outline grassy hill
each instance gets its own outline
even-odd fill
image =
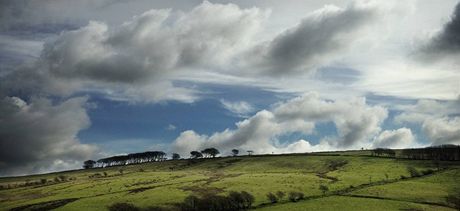
[[[77,210],[107,210],[107,207],[115,203],[124,202],[146,209],[153,206],[175,209],[175,204],[182,202],[187,196],[193,195],[201,197],[211,194],[226,195],[231,191],[246,191],[254,196],[253,209],[268,210],[421,210],[455,210],[454,205],[446,201],[447,196],[460,188],[460,162],[444,162],[439,166],[430,161],[375,157],[371,157],[369,151],[351,151],[349,152],[231,157],[208,159],[167,161],[115,167],[71,171],[21,177],[0,178],[0,210],[32,210],[36,209]],[[275,194],[279,191],[285,193],[284,197],[278,198],[277,203],[271,203],[267,197],[270,192]],[[304,193],[303,199],[293,203],[288,196],[290,192]]]

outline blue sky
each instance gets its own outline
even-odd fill
[[[364,1],[360,0],[294,1],[257,0],[169,1],[53,1],[39,2],[25,0],[1,2],[0,12],[0,175],[17,175],[80,168],[83,160],[139,151],[160,150],[188,157],[190,151],[211,147],[217,147],[225,157],[232,149],[253,150],[257,153],[287,153],[384,147],[393,148],[420,147],[444,144],[460,144],[460,73],[459,68],[460,6],[457,0],[435,1]]]

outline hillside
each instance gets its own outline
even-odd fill
[[[232,191],[246,191],[255,197],[251,209],[270,210],[370,210],[455,210],[454,204],[445,199],[459,188],[460,162],[443,162],[439,164],[426,160],[413,160],[377,157],[371,157],[369,151],[348,152],[231,157],[208,159],[186,160],[173,160],[118,167],[99,168],[20,177],[0,178],[0,210],[35,210],[39,209],[74,210],[107,210],[109,206],[115,203],[129,203],[146,210],[153,210],[153,206],[175,210],[177,203],[181,203],[189,195],[201,197],[213,194],[225,196]],[[284,197],[276,197],[276,203],[271,203],[266,195],[271,192],[276,196],[278,192],[284,192]],[[301,193],[305,196],[292,201],[289,196],[290,192]]]

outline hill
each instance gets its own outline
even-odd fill
[[[460,163],[456,161],[445,161],[436,163],[428,160],[413,160],[396,158],[372,157],[370,151],[352,151],[323,153],[228,157],[186,160],[172,160],[132,165],[71,171],[21,177],[0,178],[0,210],[107,210],[109,206],[118,203],[128,203],[145,210],[164,209],[177,210],[178,204],[191,195],[206,199],[211,195],[226,196],[233,191],[240,192],[245,191],[255,197],[250,208],[264,210],[404,210],[455,210],[455,205],[452,200],[447,200],[459,189]],[[266,196],[272,192],[271,198]]]

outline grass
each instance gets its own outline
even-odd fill
[[[413,165],[418,171],[437,170],[431,161],[415,161],[386,158],[370,157],[368,151],[353,151],[351,152],[334,152],[318,154],[305,154],[231,157],[191,161],[187,160],[169,161],[123,166],[123,174],[118,173],[121,167],[117,167],[61,172],[23,177],[0,178],[0,186],[11,188],[0,190],[0,210],[7,210],[20,207],[34,208],[42,206],[59,210],[106,210],[108,206],[116,202],[129,202],[139,207],[160,206],[171,206],[176,203],[182,202],[184,198],[192,194],[200,196],[206,193],[212,193],[225,195],[232,191],[246,191],[255,196],[254,207],[263,210],[302,210],[309,209],[334,210],[339,208],[343,210],[411,210],[451,210],[452,205],[448,204],[445,199],[448,193],[460,186],[457,181],[460,172],[458,163],[446,163],[447,170],[422,177],[401,180],[401,176],[410,177],[407,167]],[[292,191],[303,193],[307,198],[296,203],[291,202],[285,197],[272,205],[266,197],[267,193],[278,191],[288,193]],[[60,175],[64,175],[72,180],[53,182]],[[327,186],[326,196],[319,188],[320,185]],[[37,184],[22,186],[26,181]],[[48,183],[38,184],[42,179],[46,179]],[[102,177],[89,177],[98,173]],[[103,176],[105,171],[108,176]]]

